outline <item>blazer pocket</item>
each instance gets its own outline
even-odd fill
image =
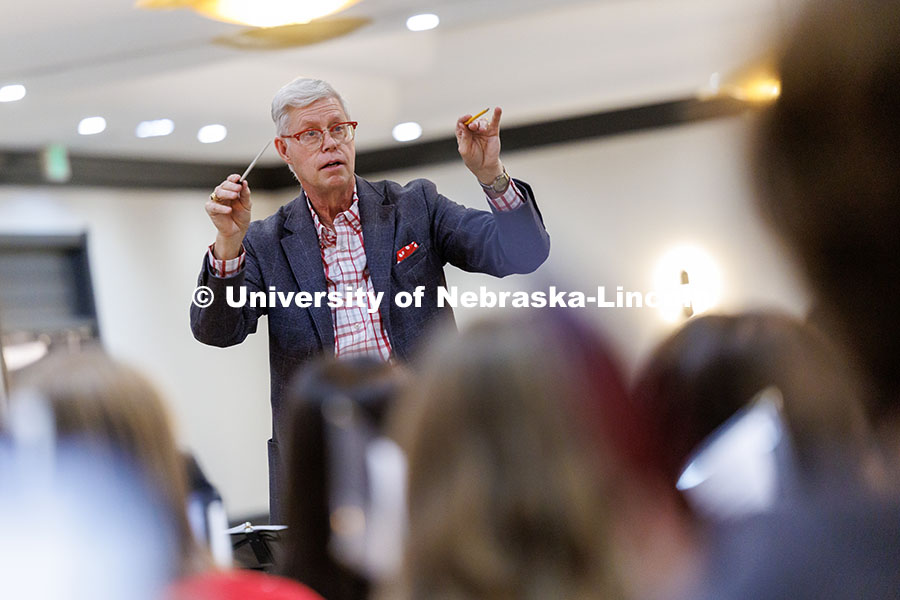
[[[417,242],[414,241],[397,251],[396,256],[397,257],[396,264],[402,262],[416,252],[419,246]]]
[[[420,244],[417,249],[411,254],[400,262],[393,265],[393,272],[397,274],[404,274],[409,272],[414,267],[426,259],[426,256],[428,252],[426,247]]]

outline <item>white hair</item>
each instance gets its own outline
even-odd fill
[[[271,113],[272,119],[275,124],[277,135],[289,135],[287,129],[289,118],[289,108],[302,108],[319,100],[331,98],[336,99],[349,119],[349,111],[346,103],[339,93],[328,83],[322,80],[305,78],[298,78],[283,86],[275,95],[272,102]]]

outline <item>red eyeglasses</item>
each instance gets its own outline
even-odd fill
[[[279,137],[286,138],[292,138],[306,148],[319,148],[323,143],[325,134],[325,130],[317,128],[309,128],[293,134]],[[347,143],[353,139],[358,122],[354,121],[340,122],[330,126],[327,130],[335,142],[339,144]]]

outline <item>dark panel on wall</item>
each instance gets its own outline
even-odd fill
[[[67,236],[63,235],[0,235],[0,309],[3,319],[1,333],[53,334],[70,330],[84,331],[86,336],[95,337],[98,333],[97,317],[89,266],[86,235]]]
[[[53,185],[156,189],[197,189],[210,190],[228,174],[244,172],[245,164],[205,163],[119,159],[80,155],[70,155],[72,179],[63,184],[48,183],[43,175],[39,152],[15,151],[0,152],[0,185]],[[512,127],[504,127],[502,131],[503,149],[505,153],[551,145],[673,126],[710,119],[737,115],[752,109],[751,105],[729,99],[702,100],[690,98]],[[356,167],[359,175],[458,160],[455,137],[394,146],[385,149],[357,152]],[[285,166],[267,167],[258,166],[248,178],[251,187],[260,190],[280,190],[298,185],[290,172]]]
[[[73,154],[69,156],[72,174],[71,179],[64,183],[48,182],[44,176],[39,152],[0,152],[0,184],[21,185],[93,186],[100,187],[172,189],[187,188],[211,188],[222,180],[222,173],[242,172],[246,165],[236,165],[112,158]]]

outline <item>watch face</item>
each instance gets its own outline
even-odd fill
[[[496,178],[492,184],[492,187],[496,193],[501,193],[505,192],[508,187],[510,179],[507,173],[505,171]]]

